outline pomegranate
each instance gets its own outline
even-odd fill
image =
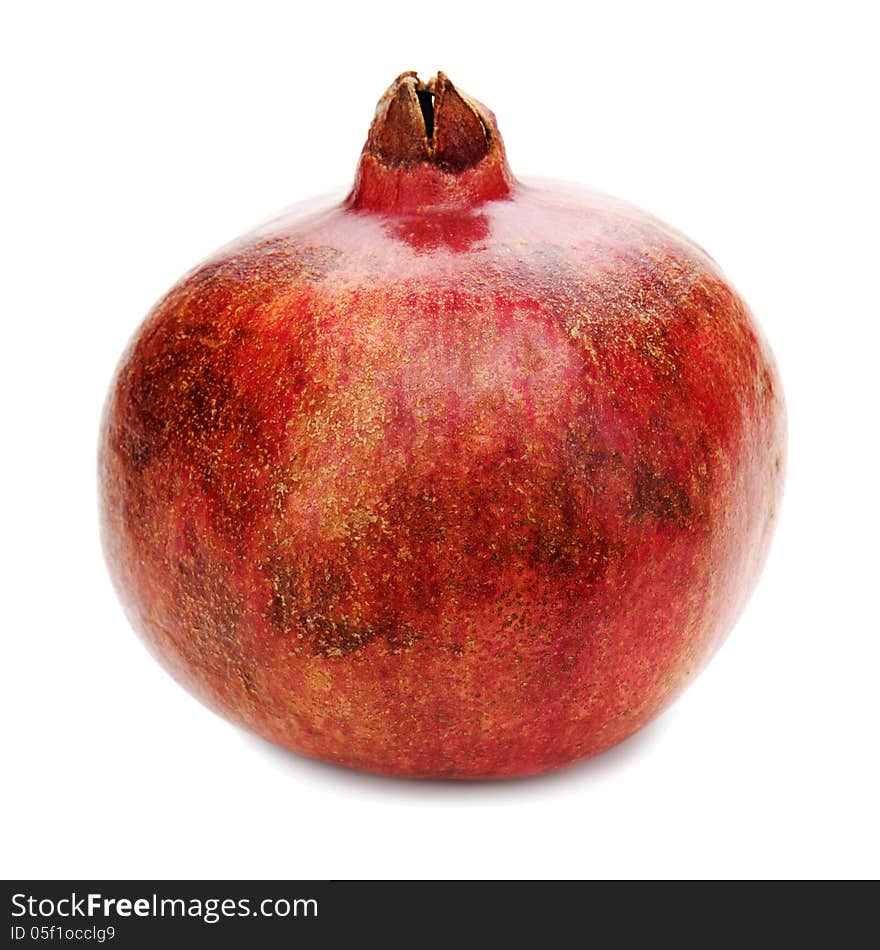
[[[426,85],[412,72],[399,76],[379,103],[349,196],[341,203],[293,210],[223,249],[184,278],[150,313],[122,358],[104,413],[99,463],[103,537],[109,567],[133,625],[166,668],[204,702],[255,733],[299,753],[363,770],[403,776],[474,779],[530,775],[602,752],[650,721],[687,685],[723,641],[759,573],[776,515],[784,463],[784,409],[773,359],[746,306],[705,252],[673,229],[622,201],[565,186],[522,183],[511,175],[493,114],[440,75]]]

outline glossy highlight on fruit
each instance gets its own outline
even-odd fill
[[[785,422],[780,384],[770,353],[745,304],[706,253],[672,228],[622,201],[568,186],[520,182],[510,173],[494,116],[440,74],[428,84],[405,72],[380,100],[349,196],[339,204],[302,205],[229,245],[184,277],[149,314],[122,358],[104,411],[99,464],[103,543],[113,579],[135,629],[172,675],[211,707],[275,744],[331,762],[389,775],[470,779],[526,776],[597,754],[637,731],[680,693],[719,647],[758,577],[778,509],[784,464]]]

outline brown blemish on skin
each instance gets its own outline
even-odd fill
[[[687,527],[693,512],[690,498],[683,486],[671,478],[642,465],[636,470],[635,483],[635,493],[632,514],[638,518],[648,516],[672,523],[681,528]]]
[[[238,674],[242,684],[247,694],[254,700],[259,699],[259,692],[254,681],[251,671],[243,667],[239,669]]]
[[[775,390],[772,375],[768,367],[763,365],[760,376],[762,390],[768,400],[773,400],[775,397]]]
[[[334,620],[321,616],[302,616],[301,623],[312,639],[315,653],[325,657],[340,657],[360,648],[377,636],[385,632],[386,628],[363,626],[346,621]]]
[[[378,622],[368,623],[337,616],[349,606],[356,607],[351,599],[349,586],[341,577],[330,572],[325,564],[312,563],[307,573],[295,568],[278,558],[272,558],[264,567],[264,573],[270,580],[271,593],[266,616],[273,627],[285,636],[305,640],[317,656],[343,656],[361,648],[377,637],[384,636],[391,651],[405,650],[421,636],[405,623],[397,622],[391,610],[380,610]],[[366,519],[364,525],[373,523]],[[381,591],[373,591],[381,597]]]
[[[387,643],[389,653],[399,653],[405,651],[421,638],[421,634],[407,625],[390,621],[377,625],[365,625],[346,620],[338,620],[320,615],[305,615],[297,618],[297,629],[302,629],[306,637],[311,642],[313,654],[325,657],[341,657],[361,649],[377,637],[384,637]]]
[[[298,595],[297,586],[298,572],[294,569],[289,567],[285,568],[278,559],[274,558],[261,568],[269,578],[271,594],[267,610],[267,617],[274,627],[284,633],[289,633],[291,629],[293,620],[298,616]]]

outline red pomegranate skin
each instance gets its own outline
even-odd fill
[[[784,465],[785,422],[780,385],[772,357],[745,304],[705,252],[673,229],[626,203],[579,189],[519,182],[510,174],[492,114],[440,76],[427,86],[405,73],[381,100],[352,192],[343,203],[297,208],[224,249],[186,276],[149,314],[122,359],[105,409],[99,463],[103,541],[114,582],[135,628],[171,674],[211,707],[266,739],[302,754],[364,770],[400,776],[469,779],[527,776],[600,753],[644,726],[683,690],[722,642],[759,575],[776,515]]]

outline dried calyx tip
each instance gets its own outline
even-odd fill
[[[370,150],[386,163],[393,165],[410,164],[414,162],[430,162],[450,172],[460,172],[477,164],[490,152],[492,145],[491,127],[480,106],[458,90],[443,72],[424,84],[415,72],[408,71],[398,77],[380,101],[370,137]]]

